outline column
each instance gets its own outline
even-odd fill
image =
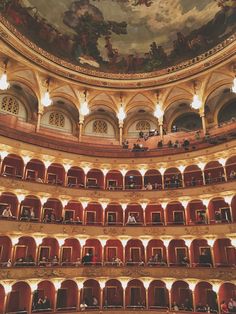
[[[39,236],[35,237],[34,238],[36,245],[36,246],[35,260],[36,266],[39,259],[39,250],[40,246],[42,243],[42,241],[43,237]]]
[[[102,225],[105,226],[105,211],[107,207],[108,203],[107,201],[101,201],[100,204],[101,202],[102,212]]]
[[[150,240],[150,238],[141,238],[140,241],[141,239],[144,249],[144,262],[146,265],[147,261],[147,247]]]
[[[128,283],[128,279],[126,278],[122,279],[121,277],[120,279],[123,290],[123,309],[127,308],[126,307],[126,290]]]
[[[25,179],[26,177],[26,168],[28,163],[31,159],[31,157],[27,156],[26,156],[22,157],[22,158],[24,162],[23,171],[22,175],[22,179]]]
[[[202,122],[202,126],[204,135],[206,135],[207,131],[206,126],[206,122],[204,113],[200,113],[200,115]]]
[[[43,181],[45,184],[47,181],[47,175],[48,169],[52,162],[47,160],[48,161],[44,161],[45,167],[45,171]]]
[[[53,312],[56,312],[57,299],[58,291],[59,288],[55,285],[55,297],[54,301]]]
[[[207,242],[210,247],[211,256],[212,260],[212,266],[215,267],[215,259],[213,247],[214,245],[215,239],[207,239]]]
[[[78,300],[77,307],[77,311],[80,311],[80,304],[81,304],[83,300],[82,299],[82,288],[80,288],[80,284],[78,284]]]
[[[4,291],[5,291],[5,295],[3,303],[3,313],[6,313],[7,312],[7,308],[9,295],[12,290],[12,287],[10,283],[3,283]]]
[[[225,196],[224,199],[226,203],[227,203],[230,210],[230,216],[232,217],[228,217],[228,222],[233,222],[233,213],[231,204],[233,196],[234,195],[228,195],[230,196]]]
[[[191,247],[192,239],[184,239],[185,243],[185,245],[186,245],[188,249],[189,262],[190,268],[192,265],[192,260]]]
[[[167,213],[167,203],[166,202],[162,202],[161,205],[163,209],[164,213],[164,225],[167,225],[168,220]]]
[[[159,124],[159,129],[161,140],[163,140],[163,123]]]
[[[84,122],[84,116],[80,114],[79,121],[79,138],[78,139],[80,143],[82,139],[83,126]]]
[[[148,311],[149,307],[149,301],[148,294],[149,286],[149,282],[145,282],[143,283],[144,285],[145,290],[146,302],[146,308]]]
[[[4,287],[5,293],[5,295],[3,303],[3,313],[7,313],[7,306],[9,294],[11,292],[11,288],[9,292],[8,293]]]
[[[181,172],[182,186],[184,189],[185,185],[184,178],[184,174],[185,173]]]
[[[87,174],[85,174],[84,177],[84,188],[88,187],[87,186]]]
[[[85,225],[85,210],[88,204],[88,203],[85,199],[84,201],[78,200],[81,202],[82,206],[82,216],[81,220],[83,225]]]
[[[226,167],[227,166],[223,165],[223,169],[226,183],[228,181],[227,174]]]
[[[122,120],[119,120],[119,143],[122,147],[123,137],[123,124],[124,124]]]
[[[100,286],[100,310],[104,309],[103,308],[103,297],[105,285],[105,281],[101,281],[99,282]]]
[[[225,179],[226,183],[228,181],[226,167],[226,163],[227,159],[221,158],[217,161],[222,165],[223,171],[223,172]]]
[[[18,242],[19,237],[17,236],[10,236],[12,244],[12,248],[10,256],[11,261],[13,262],[15,250],[15,246]]]
[[[182,207],[183,205],[184,213],[184,224],[187,225],[188,223],[187,217],[188,218],[187,212],[188,200],[180,200]]]
[[[99,239],[100,242],[102,247],[102,251],[101,262],[103,266],[104,263],[104,253],[107,240],[108,239]]]
[[[43,106],[40,106],[38,110],[37,116],[37,120],[35,130],[36,133],[39,132],[40,128],[41,119],[43,114],[44,108]]]
[[[105,208],[103,208],[102,211],[102,225],[105,226]]]
[[[64,176],[64,186],[67,186],[67,182],[68,182],[67,178],[69,169],[71,168],[71,164],[65,164],[63,165],[64,167],[64,171],[65,169]]]
[[[127,239],[122,238],[118,240],[122,241],[121,242],[123,247],[123,263],[125,266],[126,259],[126,255],[125,257],[126,253],[125,255],[126,251],[126,246],[129,239],[125,238]]]
[[[123,287],[123,307],[125,310],[126,306],[126,290],[127,286],[125,287]]]
[[[146,208],[143,208],[143,212],[144,226],[148,225],[147,224],[146,219]]]
[[[123,190],[125,190],[125,175],[123,175]]]
[[[103,305],[103,289],[101,286],[100,291],[100,308],[102,311]]]
[[[142,179],[142,185],[141,189],[143,190],[145,185],[144,179],[144,175],[143,174],[141,175]]]
[[[127,172],[127,170],[125,169],[121,169],[120,171],[122,175],[122,180],[123,190],[125,190],[125,176]]]
[[[122,203],[121,205],[123,212],[123,225],[124,227],[126,223],[125,219],[125,216],[127,205],[126,203]]]
[[[195,297],[195,293],[194,293],[197,282],[193,280],[194,281],[189,281],[188,284],[189,284],[189,288],[192,292],[192,296],[193,304],[192,303],[193,307],[193,312],[197,311],[196,310],[196,304]]]
[[[169,308],[171,311],[172,307],[172,302],[171,293],[171,289],[172,288],[168,289],[169,301]]]
[[[210,200],[208,199],[203,199],[202,202],[205,207],[206,207],[206,223],[209,224],[210,222],[209,215],[209,211],[208,207]]]
[[[16,217],[19,218],[20,210],[22,201],[25,199],[25,195],[22,194],[18,194],[17,196],[18,200],[18,204],[17,208]]]
[[[222,312],[220,310],[220,303],[219,294],[219,290],[221,282],[217,281],[213,281],[215,282],[211,282],[212,286],[212,290],[216,293],[217,299],[218,313]]]
[[[80,244],[80,257],[82,261],[83,253],[83,248],[86,242],[86,239],[78,238],[78,240]]]
[[[65,238],[57,238],[58,244],[59,244],[59,248],[58,257],[60,258],[62,255],[62,247],[65,241]],[[61,262],[59,259],[59,264]]]
[[[169,249],[168,249],[170,241],[171,241],[170,237],[169,239],[160,239],[163,241],[164,245],[166,248],[166,252],[167,262],[168,267],[169,265]]]

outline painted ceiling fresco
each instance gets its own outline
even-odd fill
[[[155,71],[175,64],[194,57],[209,49],[225,39],[236,30],[236,0],[94,0],[1,0],[0,7],[1,13],[20,31],[39,46],[53,54],[79,65],[96,69],[102,71],[118,73],[134,73]]]

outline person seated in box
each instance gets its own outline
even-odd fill
[[[8,206],[3,210],[2,215],[2,216],[8,218],[13,217],[12,213],[10,209],[10,206]]]
[[[134,215],[129,213],[127,221],[127,224],[136,224],[137,223],[136,219]]]

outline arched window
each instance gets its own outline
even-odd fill
[[[103,120],[95,120],[93,123],[93,133],[107,134],[108,130],[108,126],[106,122]]]
[[[18,101],[14,98],[10,96],[4,96],[2,99],[1,106],[1,110],[9,113],[14,115],[18,115],[19,113],[19,105]]]
[[[222,123],[227,122],[231,120],[231,121],[235,121],[236,119],[236,99],[233,99],[224,105],[220,110],[218,114],[218,123]]]
[[[144,120],[140,120],[136,125],[136,130],[138,131],[142,131],[140,130],[145,131],[152,129],[151,128],[150,123],[148,121]]]
[[[65,126],[65,118],[63,114],[59,112],[52,112],[51,114],[50,112],[49,119],[49,124],[53,126],[59,127],[60,128],[64,128]]]

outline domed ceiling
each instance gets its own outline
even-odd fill
[[[72,63],[104,72],[123,73],[139,73],[155,71],[181,62],[194,57],[208,50],[226,38],[236,30],[236,0],[230,0],[89,0],[13,0],[2,0],[0,6],[1,12],[17,29],[43,49]]]

